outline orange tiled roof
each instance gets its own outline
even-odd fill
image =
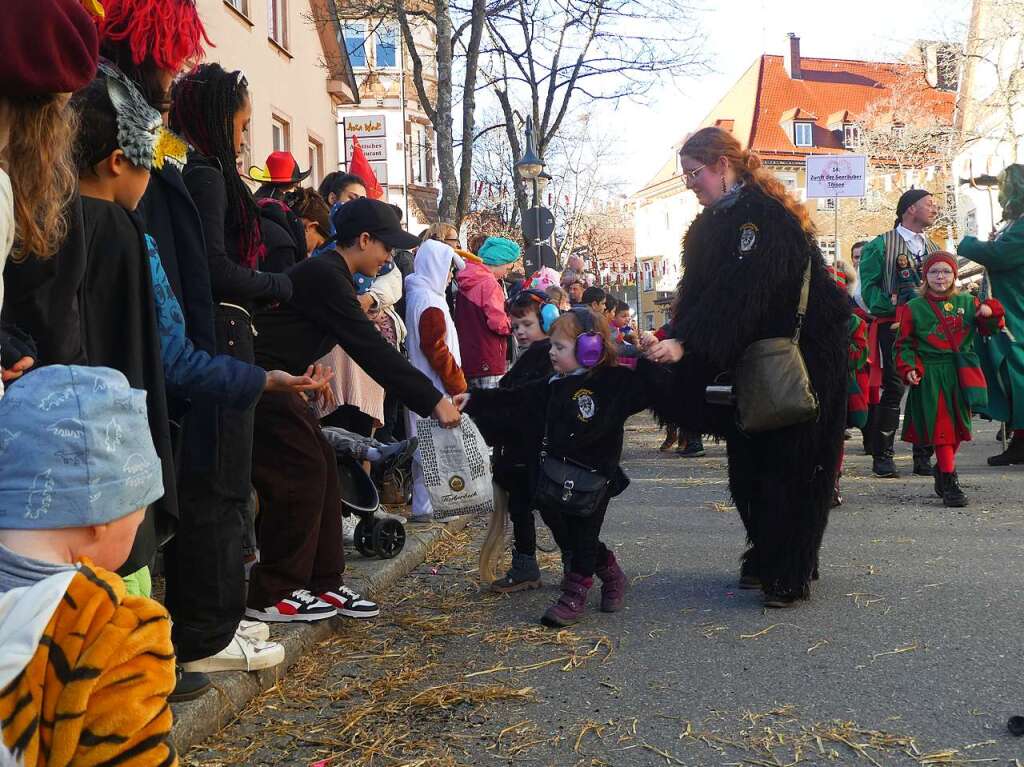
[[[737,136],[764,159],[771,160],[793,159],[808,154],[829,154],[844,150],[841,143],[829,129],[828,122],[846,112],[851,119],[857,119],[871,103],[888,96],[888,90],[893,84],[909,75],[916,76],[917,70],[907,64],[801,57],[802,79],[791,79],[785,69],[783,56],[764,54],[761,58],[753,123],[749,137]],[[800,119],[814,119],[813,147],[796,147],[781,123],[798,115]],[[921,89],[933,106],[936,118],[951,122],[954,102],[954,94],[933,89],[922,80]],[[724,114],[711,116],[721,119],[731,116]]]

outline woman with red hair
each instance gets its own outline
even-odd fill
[[[683,180],[704,207],[683,238],[684,263],[669,338],[649,345],[648,356],[655,361],[676,363],[673,390],[660,405],[661,417],[687,431],[723,437],[727,443],[730,489],[747,532],[749,547],[743,557],[740,588],[762,589],[767,607],[787,607],[809,597],[836,479],[846,413],[849,310],[845,296],[835,288],[816,245],[806,209],[730,134],[718,128],[704,128],[689,137],[680,151]],[[706,388],[732,373],[748,345],[765,338],[793,337],[800,326],[799,345],[819,407],[816,420],[753,434],[739,431],[732,407],[706,404]],[[806,315],[798,320],[801,287],[808,268],[810,276]]]

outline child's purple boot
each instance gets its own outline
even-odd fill
[[[597,568],[596,573],[602,582],[601,595],[601,611],[606,612],[617,612],[623,607],[625,594],[628,584],[626,576],[617,561],[613,552],[608,550],[604,562]]]
[[[545,626],[561,628],[572,625],[581,619],[585,611],[587,597],[589,590],[593,584],[593,578],[582,576],[576,573],[569,573],[563,580],[562,587],[563,591],[559,598],[544,614],[541,621]]]

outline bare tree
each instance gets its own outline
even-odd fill
[[[487,15],[487,30],[490,41],[481,62],[486,74],[483,85],[493,90],[501,107],[509,144],[515,157],[522,156],[520,108],[533,119],[538,152],[544,159],[551,143],[559,133],[572,106],[580,97],[593,101],[643,97],[660,78],[694,72],[703,67],[702,44],[693,8],[684,0],[510,0],[507,6]],[[518,207],[524,212],[530,202],[524,190],[516,186]]]

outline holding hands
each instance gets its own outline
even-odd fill
[[[650,361],[658,363],[675,363],[680,361],[685,353],[682,345],[678,340],[672,339],[666,339],[657,342],[649,346],[645,351],[645,355]]]
[[[920,373],[916,370],[912,370],[907,373],[906,377],[906,381],[908,384],[916,386],[921,382],[922,378]]]
[[[463,412],[469,401],[471,396],[469,392],[465,392],[454,396],[453,401],[454,405],[458,408],[459,412]]]
[[[985,318],[993,316],[993,310],[988,304],[982,303],[978,311],[976,316],[981,318]]]

